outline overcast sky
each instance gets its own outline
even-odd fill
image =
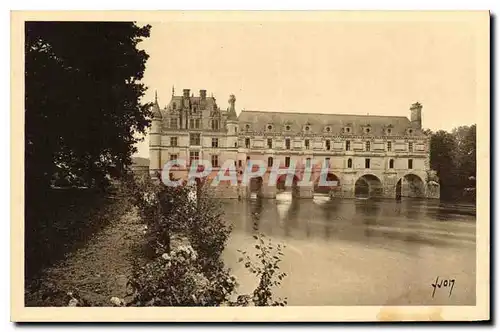
[[[151,37],[139,45],[150,55],[143,81],[149,88],[144,100],[152,101],[157,89],[160,106],[164,107],[170,100],[173,85],[177,96],[187,87],[197,96],[200,89],[206,89],[209,96],[213,94],[222,109],[226,108],[229,94],[236,94],[236,109],[310,112],[410,116],[409,106],[418,100],[423,106],[423,127],[434,130],[443,129],[448,130],[460,125],[469,125],[476,122],[476,89],[475,31],[470,24],[458,21],[440,21],[419,22],[404,20],[397,22],[373,22],[305,21],[281,22],[251,21],[229,22],[176,22],[152,23]],[[138,147],[140,156],[148,157],[148,137]]]

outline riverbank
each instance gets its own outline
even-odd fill
[[[143,228],[134,212],[122,198],[117,198],[92,213],[93,217],[106,224],[94,232],[91,236],[79,239],[82,243],[74,250],[67,253],[63,258],[49,266],[45,266],[37,273],[37,277],[28,284],[25,291],[25,306],[67,306],[71,298],[67,293],[72,293],[74,297],[85,300],[79,305],[102,306],[109,306],[111,297],[115,296],[125,298],[127,291],[127,283],[132,271],[134,258],[143,238]],[[97,221],[89,221],[87,225],[92,225]],[[66,246],[74,246],[73,242],[68,242]],[[82,228],[82,234],[87,233]]]

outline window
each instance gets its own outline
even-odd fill
[[[326,140],[325,144],[326,142],[326,149],[329,150],[330,150],[331,146],[330,145],[330,140]]]
[[[413,142],[409,142],[408,144],[408,148],[409,152],[413,152]]]
[[[330,159],[331,158],[327,157],[325,159],[325,164],[328,168],[330,165]]]
[[[198,129],[200,128],[200,119],[195,119],[195,128]]]
[[[273,145],[272,143],[272,139],[267,139],[267,145],[269,149],[272,149]]]
[[[195,164],[198,159],[199,161],[199,152],[197,151],[190,151],[190,165],[192,165],[194,161]]]
[[[213,119],[211,122],[211,126],[212,130],[219,130],[219,120]]]
[[[285,138],[285,143],[286,149],[290,149],[290,140],[288,137],[286,140]]]
[[[211,158],[212,167],[217,167],[219,166],[218,161],[218,155],[212,155]]]
[[[369,141],[368,140],[365,144],[365,147],[366,151],[370,151],[371,147],[371,145]]]
[[[345,129],[346,133],[350,133],[350,128],[348,127],[346,128]]]
[[[176,110],[177,106],[175,102],[173,104],[173,109]]]
[[[387,142],[387,151],[390,151],[388,152],[392,151],[392,142],[388,141],[390,142]]]
[[[310,127],[308,126],[306,126],[305,129],[305,131],[309,131]]]
[[[288,124],[285,128],[288,132],[291,128]]]
[[[413,169],[413,161],[414,160],[410,159],[408,161],[408,169]]]
[[[306,158],[306,166],[305,164],[306,168],[310,168],[311,164],[311,158]]]
[[[177,160],[178,157],[177,154],[170,154],[170,160],[172,161]]]
[[[190,122],[190,128],[193,129],[194,127],[194,119],[190,119],[189,124]]]
[[[190,136],[190,145],[200,145],[200,134],[195,133],[191,133]]]
[[[172,118],[171,120],[170,118],[170,128],[173,129],[177,129],[178,122],[176,118]]]
[[[248,124],[247,123],[245,127],[247,131],[250,129],[250,125]]]
[[[272,157],[268,157],[268,167],[272,167],[273,165],[273,158]]]
[[[178,137],[171,137],[170,140],[170,146],[175,147],[176,147],[178,143],[177,138]]]
[[[326,131],[329,132],[331,131],[331,128],[330,127],[326,127]]]
[[[234,129],[235,133],[237,133],[238,129],[236,126]]]
[[[392,129],[390,128],[387,129],[387,133],[389,136],[392,132]]]
[[[370,128],[366,128],[365,131],[366,133],[370,133]]]
[[[290,157],[285,157],[285,167],[289,167],[290,165]]]
[[[238,147],[238,142],[235,142],[234,145],[234,147]]]
[[[242,160],[238,160],[238,167],[242,167]]]
[[[250,160],[250,156],[247,156],[246,159],[246,163],[248,166],[248,164]]]
[[[218,138],[212,138],[212,148],[218,148]]]
[[[352,160],[350,157],[347,162],[347,168],[352,168]]]
[[[350,151],[350,141],[346,141],[346,146],[345,144],[346,151]]]
[[[394,161],[395,160],[391,159],[389,161],[389,168],[392,169],[394,168]]]
[[[245,146],[246,148],[250,148],[250,138],[245,138]]]
[[[267,128],[268,130],[272,130],[273,129],[272,125],[268,125]]]
[[[365,160],[365,168],[368,169],[370,168],[370,160],[371,159],[367,158]]]
[[[408,131],[409,134],[412,134],[413,132],[412,128],[411,130],[410,128]]]
[[[306,149],[309,149],[310,148],[310,144],[309,139],[305,139],[304,144]]]

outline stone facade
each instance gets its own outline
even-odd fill
[[[207,97],[206,90],[201,90],[196,97],[185,88],[181,97],[173,93],[169,104],[161,109],[156,98],[153,108],[154,115],[150,135],[150,174],[161,172],[164,163],[173,159],[183,159],[189,162],[198,158],[212,161],[213,169],[207,180],[211,181],[225,162],[236,162],[236,170],[239,180],[248,160],[260,160],[270,167],[259,182],[245,186],[241,184],[234,186],[226,182],[214,188],[220,197],[245,198],[253,192],[263,197],[272,198],[283,188],[276,185],[268,185],[271,166],[278,164],[281,169],[287,169],[289,165],[296,165],[293,184],[290,186],[294,195],[303,198],[310,198],[322,188],[317,185],[320,174],[320,167],[324,163],[329,166],[328,179],[337,181],[337,186],[325,189],[330,195],[338,197],[375,196],[389,198],[410,197],[439,198],[439,183],[429,168],[429,139],[422,131],[422,104],[414,103],[410,109],[410,119],[404,116],[382,116],[250,111],[243,110],[237,117],[235,105],[236,99],[234,95],[230,96],[227,109],[221,110],[213,96]],[[187,179],[187,169],[178,168],[172,171],[173,177]],[[305,175],[313,182],[312,186],[295,186]]]

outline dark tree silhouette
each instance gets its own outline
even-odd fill
[[[150,34],[150,26],[139,27],[132,22],[26,22],[25,27],[25,136],[26,187],[28,193],[47,188],[55,177],[69,185],[104,186],[107,178],[120,175],[131,162],[131,156],[135,151],[134,144],[138,141],[136,133],[143,133],[149,124],[149,105],[139,103],[146,89],[140,81],[143,76],[148,55],[136,45]]]

